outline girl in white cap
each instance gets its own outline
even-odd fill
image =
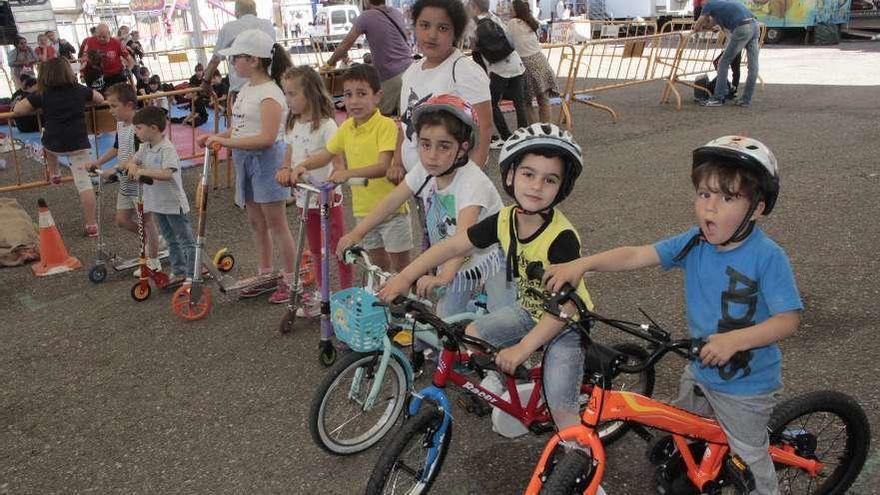
[[[259,30],[246,30],[237,36],[231,47],[222,51],[223,55],[231,58],[231,64],[238,75],[249,80],[240,90],[232,110],[231,129],[219,134],[201,136],[198,140],[199,146],[216,144],[231,148],[236,170],[235,201],[239,207],[245,207],[254,235],[260,274],[274,272],[272,246],[274,241],[278,247],[283,265],[283,283],[260,286],[242,291],[240,297],[254,297],[274,290],[269,302],[282,303],[288,300],[288,283],[292,278],[295,262],[295,245],[286,217],[285,202],[290,196],[290,188],[279,185],[273,178],[282,165],[284,153],[284,125],[288,109],[280,83],[282,73],[292,65],[283,47],[274,43],[270,36]]]

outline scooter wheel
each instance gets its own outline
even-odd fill
[[[295,321],[296,313],[288,309],[283,316],[280,322],[279,327],[279,332],[282,334],[288,334],[293,330]]]
[[[105,265],[94,265],[88,273],[88,277],[91,282],[96,284],[102,282],[106,279],[107,275],[107,270]]]
[[[151,293],[151,287],[149,283],[142,283],[139,281],[132,287],[131,292],[131,296],[135,301],[140,302],[146,301],[150,297]]]
[[[216,265],[219,271],[225,273],[230,271],[234,268],[235,262],[235,257],[231,254],[223,254],[217,261]]]
[[[210,310],[212,305],[211,293],[209,287],[202,287],[199,300],[195,301],[192,299],[191,284],[185,284],[176,290],[172,298],[172,309],[175,314],[186,321],[195,321],[204,318]]]
[[[332,342],[328,341],[320,341],[320,348],[319,361],[322,366],[326,367],[330,367],[335,363],[337,356],[337,352],[335,347]]]

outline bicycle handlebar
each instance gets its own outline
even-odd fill
[[[667,352],[674,352],[691,361],[699,361],[701,351],[706,343],[705,339],[695,338],[672,340],[669,332],[663,329],[646,314],[642,312],[650,320],[650,324],[638,324],[622,320],[610,319],[590,311],[572,286],[566,282],[558,293],[541,293],[534,289],[532,294],[544,300],[544,310],[557,317],[572,323],[589,336],[589,322],[598,321],[650,342],[657,348],[642,364],[633,366],[623,364],[618,368],[625,373],[639,373],[658,362]],[[750,351],[739,351],[730,358],[726,366],[730,366],[729,373],[748,368],[750,357]],[[526,269],[526,275],[533,280],[543,280],[544,266],[539,262],[531,262]],[[568,302],[573,303],[578,310],[581,321],[576,322],[559,307]]]
[[[480,368],[500,371],[495,364],[495,357],[499,351],[495,346],[484,340],[466,334],[464,326],[457,324],[448,324],[432,312],[427,305],[423,302],[402,296],[397,296],[388,307],[392,314],[406,314],[417,322],[434,327],[440,336],[444,336],[450,339],[458,345],[465,344],[478,348],[484,356],[475,354],[470,357]],[[530,379],[530,371],[520,364],[515,370],[513,376],[518,379],[526,380]]]
[[[329,181],[322,181],[317,179],[312,175],[308,173],[304,173],[300,175],[301,181],[294,184],[294,187],[318,193],[323,189],[332,190],[339,184]],[[365,186],[369,183],[367,178],[351,178],[346,181],[345,184],[351,186]]]

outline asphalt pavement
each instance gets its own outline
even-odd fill
[[[280,336],[276,328],[284,308],[220,295],[207,319],[186,324],[171,313],[169,293],[156,293],[144,303],[134,303],[128,294],[135,281],[129,273],[114,274],[101,285],[90,284],[85,275],[94,258],[94,240],[83,238],[81,215],[72,184],[2,195],[15,198],[36,218],[37,197],[46,198],[70,251],[87,267],[72,273],[37,279],[28,267],[0,269],[0,494],[76,493],[362,493],[381,446],[354,457],[332,457],[313,444],[306,425],[312,393],[326,371],[318,363],[316,322],[300,322],[292,335]],[[764,141],[779,158],[783,188],[774,213],[760,224],[789,254],[806,308],[798,333],[783,342],[785,399],[813,390],[836,389],[855,397],[865,410],[873,426],[871,456],[852,494],[880,494],[880,341],[878,337],[880,195],[880,132],[880,85],[875,79],[880,52],[877,43],[844,43],[835,58],[828,48],[774,47],[763,56],[766,86],[757,91],[752,108],[702,108],[687,100],[680,111],[658,103],[662,85],[654,84],[599,95],[599,101],[619,109],[621,120],[615,125],[603,111],[576,107],[574,134],[585,150],[586,168],[572,197],[561,207],[579,230],[585,251],[592,253],[625,244],[649,243],[692,226],[692,187],[689,180],[690,150],[716,137],[739,132]],[[433,492],[441,494],[515,494],[523,490],[546,437],[531,436],[511,441],[493,433],[489,422],[456,408],[453,446]],[[605,314],[640,320],[639,307],[680,337],[687,334],[681,274],[650,269],[631,273],[591,275],[587,282],[598,308]],[[229,247],[236,255],[235,275],[251,275],[257,270],[245,213],[233,207],[231,189],[211,190],[207,248]],[[653,494],[643,441],[631,433],[608,450],[609,467],[604,485],[608,494]],[[656,398],[671,399],[684,362],[672,355],[659,364]],[[116,249],[134,256],[136,241],[110,225],[115,201],[104,201],[107,234]],[[605,343],[626,340],[620,334],[604,328],[594,335]],[[193,199],[198,170],[184,172],[188,196]],[[496,152],[487,170],[498,183]]]

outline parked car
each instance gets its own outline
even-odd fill
[[[316,13],[314,21],[310,25],[310,29],[309,34],[316,39],[322,48],[326,51],[332,50],[342,41],[352,28],[355,19],[361,14],[358,6],[347,4],[342,5],[332,5],[319,8]],[[357,45],[363,45],[363,37],[359,37]]]

